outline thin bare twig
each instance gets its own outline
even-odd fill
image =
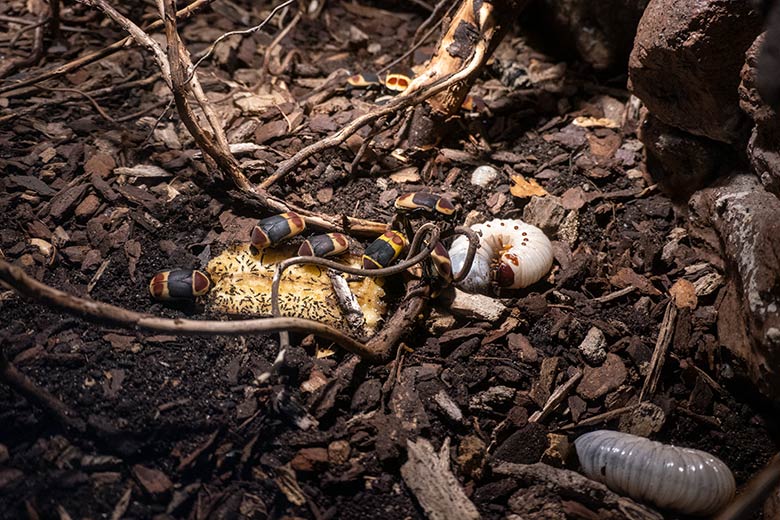
[[[176,15],[174,0],[163,0],[163,15],[165,22],[165,29],[168,46],[168,59],[171,77],[171,87],[180,117],[201,150],[215,162],[221,171],[229,175],[233,182],[239,189],[252,193],[256,191],[254,185],[246,178],[237,161],[230,151],[222,125],[207,100],[197,77],[197,73],[193,73],[188,82],[186,71],[191,65],[189,55],[176,29]],[[187,99],[190,92],[194,95],[204,112],[216,139],[212,139],[198,123]]]
[[[371,123],[384,116],[417,104],[429,98],[468,77],[479,67],[487,52],[487,45],[483,40],[476,44],[472,57],[467,66],[458,72],[439,82],[431,84],[406,97],[396,97],[385,105],[357,118],[337,132],[325,138],[302,149],[292,157],[280,163],[275,173],[270,176],[258,186],[262,189],[266,189],[290,172],[304,161],[315,154],[332,147],[338,146],[364,126]]]
[[[286,27],[281,31],[279,33],[266,48],[264,54],[262,73],[271,72],[270,67],[271,55],[275,47],[279,45],[282,40],[295,28],[302,18],[302,13],[300,10]]]
[[[80,68],[100,60],[124,49],[127,45],[133,41],[132,37],[128,36],[100,50],[44,72],[36,76],[23,80],[10,82],[6,85],[0,86],[0,94],[24,88],[51,79],[70,73]],[[177,16],[181,18],[186,18],[215,0],[195,0],[194,2],[177,12]],[[163,25],[162,20],[157,20],[143,30],[149,31],[161,28]]]
[[[0,69],[0,78],[4,78],[19,69],[37,64],[39,60],[43,57],[44,51],[44,40],[45,26],[49,18],[50,10],[47,8],[44,12],[40,14],[38,21],[34,26],[33,45],[29,55],[23,58],[9,59],[5,63]]]
[[[667,350],[671,344],[677,319],[678,311],[674,301],[670,299],[667,305],[663,319],[660,328],[647,375],[639,396],[640,402],[651,398],[654,394],[659,381],[666,357]]]
[[[131,81],[121,84],[79,93],[77,97],[82,97],[85,95],[95,98],[124,91],[153,83],[161,77],[158,73],[148,77]],[[59,105],[76,100],[77,95],[65,97],[67,99],[49,99],[38,102],[34,105],[22,108],[14,108],[14,110],[4,116],[0,116],[0,123],[20,117],[52,105]],[[113,122],[117,123],[137,117],[146,111],[154,109],[158,105],[155,105],[138,112],[117,118],[113,118]],[[55,91],[70,91],[70,89],[51,88],[40,86],[38,88]]]
[[[31,403],[42,409],[57,420],[62,426],[82,433],[86,431],[86,425],[76,412],[50,393],[37,385],[24,374],[17,369],[6,357],[0,346],[0,380],[13,390],[20,394]]]
[[[314,334],[330,340],[370,362],[382,361],[368,347],[335,328],[318,322],[301,318],[263,318],[233,321],[178,319],[167,319],[128,310],[114,305],[78,297],[53,288],[30,277],[20,268],[0,259],[0,280],[5,282],[18,293],[42,304],[58,308],[68,312],[105,325],[114,325],[136,330],[170,333],[176,335],[205,336],[234,336],[277,332],[285,330],[307,334]]]
[[[217,45],[227,38],[236,35],[246,35],[251,34],[257,31],[267,24],[273,17],[276,13],[292,4],[296,0],[286,0],[285,2],[275,7],[267,17],[259,24],[248,29],[227,32],[219,37],[212,43],[204,54],[196,61],[191,70],[191,74],[194,74],[197,69],[204,60],[211,56]]]
[[[422,261],[429,256],[438,240],[440,231],[433,223],[424,224],[415,236],[406,260],[390,267],[369,270],[353,267],[320,257],[303,256],[290,258],[277,264],[272,281],[272,292],[271,296],[272,308],[272,315],[280,318],[279,299],[279,287],[284,271],[291,266],[302,264],[315,265],[336,270],[340,272],[359,276],[378,277],[386,277],[401,273],[410,267]],[[289,346],[289,334],[280,331],[280,357],[283,361],[285,349]],[[422,243],[422,237],[430,235],[429,244],[417,254]],[[388,345],[386,348],[382,348],[380,354],[384,356],[392,345]]]
[[[437,5],[435,9],[431,14],[418,28],[415,33],[411,47],[399,57],[389,63],[375,72],[379,75],[390,69],[411,55],[432,36],[435,31],[440,28],[443,21],[450,15],[457,5],[457,3],[453,3],[446,15],[444,17],[440,16],[440,11],[448,0],[441,0]],[[418,39],[419,34],[433,20],[438,21],[422,37]]]

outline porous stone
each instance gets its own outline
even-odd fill
[[[578,348],[584,359],[591,365],[601,365],[606,359],[607,354],[606,349],[607,341],[602,331],[596,327],[591,327],[586,336]]]
[[[523,15],[531,29],[542,28],[545,33],[542,37],[550,38],[551,33],[556,45],[575,50],[582,59],[597,69],[624,68],[633,43],[635,30],[648,0],[606,0],[595,2],[587,0],[542,0],[529,6],[528,13]]]
[[[522,464],[531,464],[539,461],[549,446],[549,440],[547,436],[547,431],[543,426],[536,423],[530,423],[518,430],[508,437],[497,449],[495,453],[495,457],[504,461]]]
[[[780,238],[780,199],[765,190],[758,179],[751,174],[733,175],[718,186],[699,191],[690,201],[690,234],[699,245],[721,255],[730,273],[731,282],[721,290],[717,303],[718,317],[718,334],[720,342],[745,362],[750,376],[761,391],[771,397],[780,397]]]
[[[692,134],[665,123],[652,113],[645,113],[640,126],[640,138],[645,146],[648,173],[667,195],[677,200],[687,200],[695,191],[704,187],[724,171],[729,171],[735,162],[734,151],[729,145],[704,137]]]
[[[621,416],[620,423],[620,431],[638,436],[647,437],[660,431],[664,424],[666,417],[664,411],[658,406],[649,402],[642,402],[631,413]]]
[[[629,61],[629,89],[641,99],[653,115],[665,123],[693,134],[728,143],[740,142],[744,137],[745,117],[739,107],[737,91],[745,53],[761,30],[762,19],[745,0],[650,0],[640,21]]]
[[[597,368],[589,367],[585,367],[582,380],[577,387],[577,393],[587,400],[595,400],[616,389],[624,382],[627,376],[627,372],[624,364],[620,357],[609,352],[603,365]]]
[[[757,87],[757,75],[758,55],[765,38],[765,34],[761,34],[746,53],[746,60],[741,72],[741,82],[739,88],[740,107],[750,116],[754,123],[753,129],[747,145],[747,153],[752,169],[759,177],[766,189],[780,196],[780,118],[775,110],[770,107],[762,100]]]
[[[552,237],[556,235],[566,215],[566,211],[561,202],[559,197],[550,195],[542,197],[533,196],[523,210],[523,221],[539,228],[547,235]]]

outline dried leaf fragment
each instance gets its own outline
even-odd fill
[[[528,198],[534,196],[544,196],[549,194],[535,179],[527,179],[521,175],[517,174],[511,176],[511,180],[512,184],[510,188],[510,192],[514,197],[523,198]]]

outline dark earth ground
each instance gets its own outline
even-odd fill
[[[296,395],[320,422],[317,430],[302,432],[269,409],[269,389],[251,390],[253,377],[268,369],[277,349],[277,337],[187,338],[147,335],[98,326],[23,300],[8,290],[0,293],[0,333],[7,356],[29,377],[111,435],[73,434],[0,384],[0,516],[96,518],[124,512],[125,518],[182,517],[424,518],[398,470],[406,459],[406,438],[425,437],[437,447],[451,439],[453,471],[486,519],[504,517],[518,481],[492,475],[483,451],[517,452],[512,460],[528,463],[541,459],[551,432],[575,436],[598,427],[618,428],[619,419],[584,427],[560,428],[637,402],[673,283],[681,279],[693,281],[719,267],[693,268],[709,261],[685,236],[685,208],[649,186],[631,112],[615,128],[574,126],[574,117],[611,117],[603,107],[625,106],[625,77],[596,77],[573,62],[561,73],[552,59],[535,53],[511,36],[475,88],[493,111],[459,117],[438,150],[412,158],[411,166],[423,167],[409,182],[396,182],[388,176],[405,166],[390,159],[396,127],[376,138],[372,153],[350,174],[355,144],[320,154],[271,190],[276,194],[317,211],[390,221],[394,195],[426,187],[452,194],[465,213],[475,209],[490,218],[521,217],[530,198],[510,194],[509,175],[533,177],[579,219],[569,243],[559,234],[553,276],[528,289],[505,295],[514,312],[493,323],[459,317],[447,332],[437,330],[432,317],[406,338],[398,376],[393,366],[368,366],[341,352],[316,360],[313,345],[329,346],[323,341],[295,337],[291,361],[297,371]],[[205,188],[204,167],[175,114],[167,112],[154,133],[149,134],[169,95],[159,79],[155,83],[99,97],[96,102],[115,119],[148,108],[149,112],[125,122],[107,122],[87,99],[69,90],[36,90],[0,98],[0,208],[0,252],[46,284],[75,294],[88,295],[95,299],[162,316],[204,316],[196,306],[159,304],[149,300],[145,283],[155,271],[173,266],[196,267],[231,243],[245,240],[246,223],[260,216]],[[374,70],[403,53],[426,12],[384,5],[358,7],[333,2],[314,20],[304,19],[281,44],[281,58],[297,48],[298,62],[277,76],[259,77],[263,49],[279,28],[230,41],[203,69],[203,81],[231,133],[245,124],[250,129],[233,141],[266,145],[250,155],[258,183],[278,161],[351,120],[376,93],[340,90],[312,111],[300,100],[335,69]],[[652,399],[666,419],[656,439],[710,451],[726,461],[741,486],[776,452],[777,424],[772,408],[752,391],[738,364],[717,344],[713,293],[699,295],[696,309],[682,309],[658,390]],[[45,85],[90,90],[150,76],[157,71],[149,55],[135,47]],[[250,24],[262,19],[260,8],[224,3],[180,25],[191,52],[198,53],[223,32],[248,25],[240,9],[248,9]],[[124,36],[98,15],[79,24],[89,32],[67,32],[51,47],[40,68],[68,60]],[[527,420],[578,367],[608,387],[595,394],[579,386],[557,410],[536,424]],[[592,373],[576,348],[593,325],[604,331],[617,373]],[[500,180],[484,189],[469,184],[472,168],[487,162],[501,169]],[[275,94],[278,98],[250,114],[235,103],[236,93]],[[443,389],[464,412],[464,421],[452,421],[433,399]],[[135,177],[114,168],[154,163],[173,176]],[[630,284],[640,289],[602,304],[595,300]],[[0,9],[6,16],[26,16],[23,4],[12,0]],[[84,6],[67,6],[65,20],[90,14]],[[153,16],[153,8],[137,6],[129,13],[135,20]],[[51,259],[30,238],[57,244]],[[432,313],[446,316],[446,304],[431,301]],[[508,437],[519,430],[524,441],[514,450]],[[527,517],[539,518],[540,503],[530,502]],[[553,504],[564,500],[551,493],[543,500]],[[19,28],[3,21],[6,36]],[[24,111],[45,99],[59,101]],[[663,252],[675,232],[682,237]],[[500,386],[501,396],[484,392]]]

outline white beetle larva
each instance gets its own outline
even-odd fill
[[[638,436],[614,431],[598,430],[581,436],[575,440],[576,452],[585,475],[606,485],[615,492],[627,495],[635,499],[651,503],[659,507],[693,515],[711,515],[729,503],[735,492],[735,482],[731,472],[723,461],[704,451],[667,445]]]
[[[480,237],[480,244],[469,274],[457,285],[463,290],[474,293],[487,293],[492,281],[499,287],[516,289],[526,287],[541,279],[551,269],[553,258],[552,243],[541,230],[520,220],[504,219],[495,219],[489,222],[470,226]],[[463,235],[454,240],[449,252],[454,272],[457,273],[462,269],[468,249],[468,238]]]

